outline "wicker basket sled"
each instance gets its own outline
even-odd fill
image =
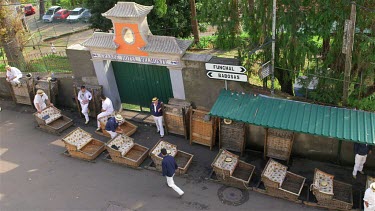
[[[292,201],[298,201],[298,198],[300,195],[306,179],[301,176],[288,171],[287,172],[287,167],[277,162],[270,158],[261,175],[261,179],[264,184],[267,194],[275,197],[282,198]]]
[[[117,136],[108,142],[105,146],[111,157],[112,161],[116,163],[123,164],[130,167],[137,168],[140,166],[147,157],[147,153],[149,149],[143,146],[136,143],[135,144],[133,139],[127,136],[122,134],[118,134]],[[118,149],[111,148],[114,144]]]
[[[229,124],[224,122],[226,121],[225,120],[221,120],[219,126],[219,148],[221,148],[237,152],[240,152],[242,157],[242,155],[245,147],[245,125],[244,123],[234,122],[230,121]]]
[[[68,128],[73,125],[73,120],[69,118],[64,115],[62,115],[60,110],[52,106],[50,106],[46,108],[40,113],[36,112],[37,113],[34,113],[35,118],[38,124],[38,128],[46,132],[52,133],[55,134],[60,135],[60,133]]]
[[[311,184],[310,188],[315,196],[318,202],[316,203],[320,206],[331,209],[342,210],[348,210],[352,209],[353,203],[352,185],[348,184],[334,180],[334,176],[326,173],[317,169],[315,169],[313,184]]]
[[[33,105],[33,99],[35,94],[34,91],[34,79],[32,78],[21,78],[19,79],[20,83],[20,86],[12,85],[10,82],[9,84],[13,100],[14,100],[14,102],[18,104]]]
[[[217,122],[217,118],[208,116],[209,111],[205,111],[196,109],[191,109],[190,112],[190,144],[195,143],[201,144],[207,146],[209,146],[211,151],[215,143],[216,134]]]
[[[101,154],[105,149],[104,143],[100,141],[93,138],[91,134],[85,131],[80,128],[77,128],[64,137],[62,140],[65,144],[65,146],[68,151],[70,156],[81,159],[90,161],[93,160]]]
[[[166,129],[168,133],[178,134],[179,135],[183,135],[186,140],[188,136],[187,132],[186,115],[185,108],[181,106],[175,105],[163,104],[163,116],[165,124]]]
[[[294,134],[293,132],[268,128],[266,131],[264,149],[264,155],[267,157],[273,158],[286,161],[289,162],[293,144]]]
[[[124,117],[124,122],[119,125],[119,126],[124,132],[123,134],[130,137],[132,135],[135,133],[138,127],[138,126],[135,125],[125,120],[125,118]],[[101,127],[101,131],[96,131],[97,134],[105,136],[111,138],[110,134],[105,130],[105,127],[109,117],[114,117],[114,113],[113,115],[106,116],[99,118],[100,125]]]
[[[177,146],[162,140],[159,140],[155,146],[151,149],[149,154],[151,158],[155,165],[156,170],[161,172],[162,170],[162,161],[164,159],[160,156],[160,152],[162,148],[164,148],[168,151],[170,156],[173,156],[178,166],[178,168],[176,171],[176,175],[181,175],[186,174],[188,169],[191,164],[192,160],[194,156],[192,154],[179,150],[177,150]]]
[[[243,161],[239,160],[239,156],[238,156],[227,151],[228,150],[221,149],[211,165],[219,181],[226,185],[236,187],[242,189],[248,189],[251,178],[256,167],[252,165]]]

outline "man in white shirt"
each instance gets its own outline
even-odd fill
[[[99,131],[101,130],[100,125],[99,119],[102,117],[111,115],[114,111],[113,104],[112,106],[112,101],[110,99],[103,95],[101,95],[102,104],[102,108],[101,113],[100,112],[97,116],[97,126],[98,126],[96,130]]]
[[[364,211],[375,211],[375,182],[374,182],[370,184],[370,186],[365,192],[364,199],[363,197],[364,203]]]
[[[78,94],[78,99],[81,105],[82,111],[81,111],[84,116],[85,116],[85,120],[86,120],[85,124],[88,124],[89,120],[88,112],[89,100],[90,102],[92,98],[92,94],[88,91],[87,91],[85,86],[81,86],[81,89]]]
[[[7,72],[6,75],[6,80],[12,84],[13,85],[19,85],[20,83],[19,79],[22,78],[22,74],[20,70],[18,68],[9,66],[8,64],[6,67]]]
[[[34,105],[37,110],[38,113],[42,113],[40,112],[47,107],[46,103],[45,102],[47,101],[48,106],[53,106],[53,105],[49,100],[47,95],[45,94],[43,90],[39,89],[38,91],[37,89],[37,93],[34,98]]]

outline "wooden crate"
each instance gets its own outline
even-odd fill
[[[318,169],[315,169],[313,182],[310,187],[318,202],[318,205],[321,200],[323,204],[324,203],[323,201],[331,200],[333,199],[334,191],[334,176],[330,174],[324,172]]]
[[[351,210],[353,205],[352,185],[348,184],[335,180],[333,180],[333,189],[334,193],[332,199],[326,198],[318,200],[318,205],[331,209],[340,210]]]
[[[68,128],[73,125],[73,120],[69,118],[64,115],[62,115],[60,110],[52,106],[50,106],[46,108],[40,113],[36,112],[33,114],[38,124],[38,128],[46,132],[47,132],[59,135],[62,132]],[[44,120],[42,117],[45,115],[46,115],[52,114],[57,116],[50,121]]]
[[[40,89],[44,91],[48,97],[51,103],[56,104],[57,100],[58,90],[58,81],[54,81],[52,82],[45,79],[39,79],[41,80],[36,80],[34,83],[35,87],[35,91],[36,90]]]
[[[261,179],[264,184],[266,188],[273,188],[277,189],[280,188],[286,176],[287,172],[287,166],[285,166],[277,162],[272,159],[268,159],[270,160],[267,162],[266,166],[263,171],[261,177]]]
[[[217,118],[208,116],[209,112],[207,111],[200,110],[196,109],[191,109],[190,112],[190,144],[195,143],[201,144],[207,146],[209,146],[211,151],[215,143],[216,134],[217,122]]]
[[[77,158],[90,161],[93,160],[101,154],[105,149],[105,144],[102,142],[96,139],[92,138],[91,134],[88,133],[80,128],[76,128],[78,129],[74,130],[64,137],[62,140],[65,144],[65,146],[71,156]],[[74,144],[82,140],[81,137],[85,137],[85,143],[81,144]],[[77,142],[73,141],[71,140],[76,140]]]
[[[75,83],[73,86],[74,94],[74,96],[78,111],[82,118],[81,110],[81,106],[79,101],[78,100],[78,94],[80,90],[81,85],[85,85],[87,91],[89,91],[92,95],[92,99],[89,104],[89,116],[94,118],[98,117],[97,116],[101,111],[102,102],[100,98],[103,90],[102,86],[95,85],[79,84]]]
[[[171,133],[175,134],[182,135],[187,139],[187,128],[186,121],[185,108],[181,106],[175,105],[173,105],[163,104],[163,115],[165,126],[166,131],[167,129],[167,133]]]
[[[178,151],[175,157],[174,157],[176,162],[178,166],[178,169],[176,173],[180,175],[186,174],[187,171],[190,166],[191,163],[194,156],[192,154],[179,150]]]
[[[110,155],[113,162],[126,165],[127,166],[135,168],[139,167],[142,163],[147,157],[148,148],[143,146],[136,143],[134,143],[130,149],[123,156],[120,150],[113,149],[112,146],[111,148],[113,140],[117,138],[116,137],[122,136],[124,135],[119,135],[117,136],[105,145],[106,148]],[[129,139],[134,140],[132,139],[128,137]]]
[[[268,157],[287,161],[289,164],[289,161],[292,149],[294,136],[294,133],[292,132],[281,130],[268,128],[266,131],[264,149],[264,155]]]
[[[155,165],[156,170],[161,171],[162,171],[162,162],[163,158],[160,155],[160,151],[163,147],[164,148],[171,151],[171,154],[169,154],[173,157],[175,157],[178,152],[177,147],[177,146],[168,142],[161,140],[160,139],[150,151],[149,155],[153,161]]]
[[[135,133],[138,127],[138,126],[135,125],[125,120],[125,118],[124,117],[124,122],[120,125],[119,126],[124,132],[123,134],[130,137],[132,135]],[[100,118],[99,120],[101,127],[101,131],[96,131],[96,133],[107,137],[111,138],[110,134],[105,130],[105,128],[107,121],[109,117],[114,117],[114,113],[113,115],[105,116]]]
[[[32,78],[21,78],[19,79],[21,86],[19,87],[10,83],[8,83],[10,88],[12,97],[15,103],[19,104],[32,105],[33,107],[33,101],[35,93],[34,84],[34,79]]]
[[[222,149],[220,149],[219,153],[218,153],[213,162],[211,165],[213,168],[213,169],[219,180],[225,180],[231,176],[232,176],[233,173],[235,169],[238,164],[239,156],[232,153],[226,150]],[[233,160],[230,162],[226,163],[225,160],[227,158],[231,158]]]
[[[235,169],[232,175],[227,179],[227,183],[228,185],[242,189],[247,189],[249,186],[250,181],[252,177],[253,173],[255,169],[255,166],[240,160],[239,160],[238,164]]]
[[[240,152],[242,157],[242,155],[245,147],[245,123],[233,122],[230,124],[225,124],[223,119],[222,121],[221,119],[219,126],[219,147],[222,148],[233,151],[238,152]]]
[[[292,201],[298,201],[298,199],[300,195],[306,179],[305,178],[301,176],[288,171],[287,170],[286,176],[280,188],[266,187],[266,193],[271,196],[286,199]]]

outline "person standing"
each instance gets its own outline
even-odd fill
[[[375,211],[375,182],[374,182],[370,184],[370,186],[365,192],[363,200],[364,202],[364,211]]]
[[[37,110],[38,114],[39,113],[47,107],[47,105],[48,103],[48,106],[53,106],[53,105],[50,101],[48,97],[44,92],[44,91],[40,89],[36,91],[38,92],[37,93],[34,98],[34,105]],[[47,104],[45,103],[47,102]]]
[[[56,48],[53,43],[54,42],[49,43],[51,44],[51,50],[52,54],[56,54],[57,53]]]
[[[114,117],[110,117],[107,122],[105,128],[105,129],[110,135],[112,140],[117,134],[122,133],[123,133],[123,131],[119,126],[124,120],[122,116],[119,114],[118,114]]]
[[[168,155],[167,150],[164,148],[161,149],[161,154],[163,158],[162,163],[162,175],[166,177],[167,181],[167,185],[179,194],[179,197],[181,197],[185,194],[184,193],[177,185],[175,185],[173,177],[174,177],[175,171],[178,167],[174,157]]]
[[[13,85],[20,85],[20,83],[19,79],[22,78],[22,73],[18,68],[9,66],[8,64],[6,67],[5,67],[7,71],[6,74],[6,80],[12,84]]]
[[[353,178],[356,179],[356,176],[358,171],[362,174],[364,174],[363,170],[363,166],[366,161],[366,159],[368,154],[371,154],[372,146],[367,144],[354,143],[355,161],[355,163],[353,171]]]
[[[87,91],[85,86],[81,86],[81,89],[78,94],[78,99],[81,105],[82,111],[81,111],[84,116],[86,121],[85,124],[88,124],[89,120],[88,111],[89,102],[90,102],[92,98],[92,94],[88,91]]]
[[[101,98],[102,102],[102,106],[101,113],[100,112],[97,116],[97,129],[95,130],[99,131],[101,130],[100,123],[99,119],[102,117],[111,115],[114,111],[113,105],[111,100],[107,97],[102,94],[100,98]]]
[[[162,102],[159,102],[159,99],[156,97],[155,96],[152,100],[152,102],[150,108],[151,113],[153,116],[157,129],[157,133],[160,133],[160,137],[163,138],[164,136],[163,119]]]

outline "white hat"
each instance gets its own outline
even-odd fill
[[[119,114],[118,113],[115,117],[116,120],[119,121],[123,121],[123,117]]]
[[[42,95],[40,94],[44,94],[44,91],[40,89],[38,91],[37,89],[37,94]]]
[[[370,184],[370,189],[371,187],[374,191],[375,189],[375,182],[374,182]]]

